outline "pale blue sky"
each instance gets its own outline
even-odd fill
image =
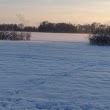
[[[0,0],[0,14],[1,12],[0,19],[0,23],[21,23],[21,22],[28,25],[37,25],[41,22],[47,20],[45,21],[58,22],[69,22],[77,24],[80,23],[84,24],[85,23],[90,23],[95,21],[97,22],[108,23],[110,20],[110,16],[109,12],[110,8],[110,0]]]

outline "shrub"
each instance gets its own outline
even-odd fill
[[[105,45],[110,45],[110,36],[101,36],[97,35],[97,36],[94,35],[89,38],[91,46],[92,45],[100,45],[98,46]]]
[[[110,45],[110,28],[108,27],[105,27],[101,28],[97,28],[94,32],[93,31],[91,35],[89,35],[89,40],[91,45],[96,45],[100,46],[105,45]]]
[[[0,40],[30,40],[31,36],[31,34],[27,32],[22,32],[8,31],[1,31],[0,34]]]

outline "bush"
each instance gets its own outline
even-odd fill
[[[31,34],[26,32],[22,32],[8,31],[1,31],[0,34],[0,40],[30,40],[31,36]]]
[[[97,36],[99,35],[96,36],[94,35],[89,38],[91,46],[92,45],[100,45],[98,46],[105,45],[110,45],[110,36]]]
[[[101,28],[97,28],[94,32],[93,31],[91,35],[89,35],[89,40],[91,45],[96,45],[101,46],[106,45],[110,45],[110,28],[108,27],[105,27]]]

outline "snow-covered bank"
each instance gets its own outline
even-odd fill
[[[103,47],[91,46],[87,43],[83,43],[55,42],[16,42],[0,42],[0,110],[110,110],[110,94],[109,96],[110,89],[110,80],[109,82],[110,76],[110,47]]]

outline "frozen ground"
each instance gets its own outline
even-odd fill
[[[110,110],[110,47],[106,47],[91,46],[86,42],[57,42],[59,41],[53,42],[46,42],[0,42],[0,110]]]
[[[80,42],[84,41],[82,42],[87,41],[88,35],[86,34],[75,34],[61,33],[32,33],[32,37],[31,40],[33,41],[37,40],[35,41],[62,41],[71,42],[75,42],[73,41],[77,42],[82,41]]]

